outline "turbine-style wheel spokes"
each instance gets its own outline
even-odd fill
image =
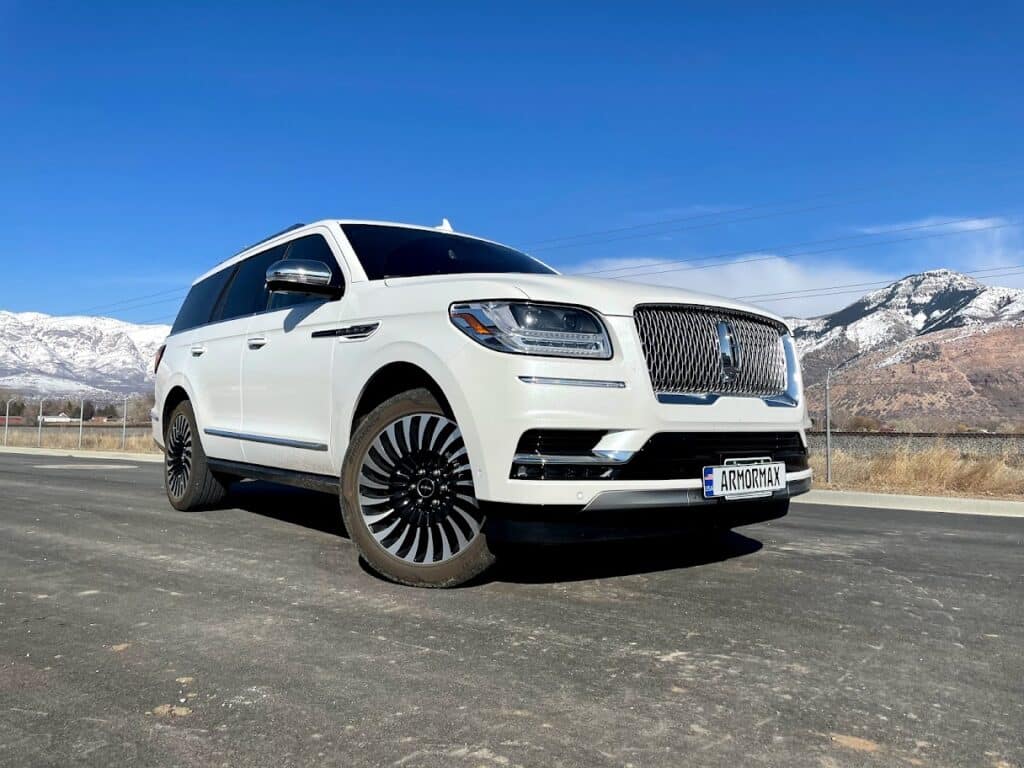
[[[165,455],[167,486],[172,496],[176,499],[180,499],[186,492],[191,474],[192,466],[192,433],[190,424],[186,416],[182,413],[178,413],[173,420],[167,434],[166,441]]]
[[[468,456],[459,428],[455,422],[439,414],[422,413],[401,417],[380,432],[363,458],[359,475],[359,502],[362,515],[372,536],[391,555],[412,564],[431,565],[449,560],[463,551],[479,535],[484,519],[476,500]]]

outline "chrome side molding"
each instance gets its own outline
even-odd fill
[[[204,434],[232,439],[315,451],[328,451],[328,444],[278,437],[254,434],[214,428],[204,428]]]
[[[312,338],[343,338],[353,340],[360,340],[368,338],[374,334],[380,326],[380,322],[374,322],[349,326],[333,329],[313,331],[311,335]]]
[[[534,376],[518,376],[519,380],[524,383],[531,384],[539,384],[569,386],[624,389],[626,385],[624,381],[566,378]]]
[[[609,465],[626,464],[632,457],[635,451],[621,450],[594,450],[588,455],[544,454],[525,454],[521,453],[514,456],[513,463],[528,465],[600,465],[605,466]]]

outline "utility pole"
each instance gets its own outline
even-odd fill
[[[831,405],[830,382],[832,371],[831,367],[826,372],[825,400],[826,442],[826,483],[831,484],[832,480],[832,472],[831,431]]]
[[[126,395],[123,399],[122,428],[122,441],[121,450],[125,450],[126,446],[126,436],[127,414],[127,410],[128,396]]]
[[[82,399],[80,403],[79,435],[78,436],[78,449],[81,450],[82,448],[83,436],[84,412],[84,399]]]
[[[7,447],[8,440],[8,436],[10,413],[11,400],[9,398],[6,403],[6,408],[4,430],[4,436],[3,445]]]
[[[44,402],[41,398],[39,406],[39,411],[37,429],[37,447],[41,447],[41,437],[42,433],[43,417],[43,404]]]

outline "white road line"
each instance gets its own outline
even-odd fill
[[[56,470],[70,470],[74,469],[87,470],[126,469],[138,469],[136,465],[122,464],[94,464],[82,463],[80,464],[56,464],[34,465],[33,469]]]

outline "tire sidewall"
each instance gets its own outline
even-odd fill
[[[176,509],[180,511],[187,511],[197,508],[196,499],[199,493],[200,480],[207,469],[206,456],[199,438],[198,429],[193,408],[189,400],[184,400],[174,408],[168,418],[164,427],[164,457],[163,480],[165,490],[169,503]],[[192,439],[192,462],[186,491],[180,498],[176,499],[172,496],[168,483],[167,464],[167,447],[169,443],[168,436],[172,425],[178,414],[183,414],[188,421]]]
[[[341,510],[344,523],[349,534],[363,558],[376,573],[399,583],[414,586],[445,587],[455,586],[471,579],[493,564],[495,556],[491,553],[483,528],[466,548],[448,561],[427,565],[413,565],[384,550],[372,535],[364,519],[358,500],[359,474],[364,456],[379,433],[395,420],[416,413],[430,413],[449,417],[430,392],[423,388],[399,394],[384,402],[365,417],[353,435],[344,460],[341,476]],[[469,464],[472,471],[472,456]]]

